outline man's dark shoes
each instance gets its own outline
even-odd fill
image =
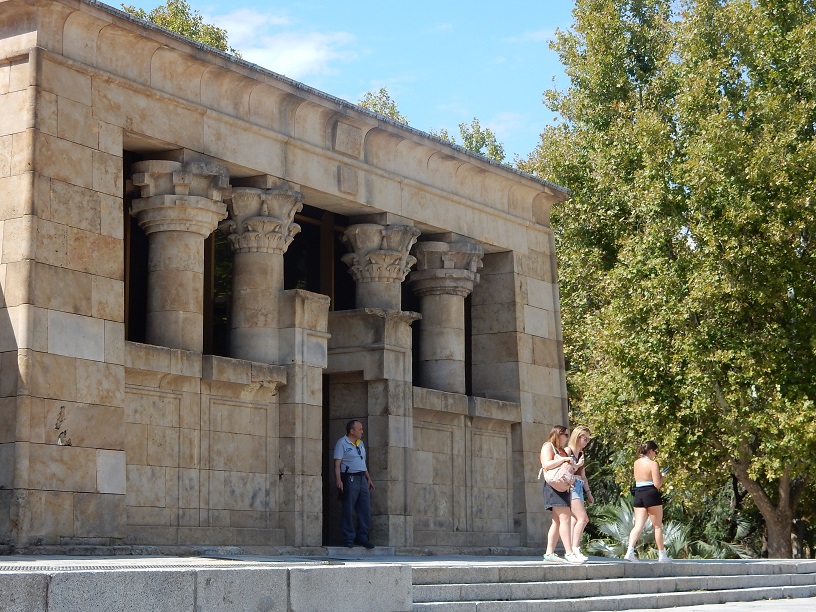
[[[369,550],[374,549],[375,547],[374,543],[368,542],[362,542],[358,540],[355,540],[354,544],[360,546],[362,546]]]
[[[343,545],[347,548],[353,548],[355,544],[348,542],[350,543],[346,543]]]

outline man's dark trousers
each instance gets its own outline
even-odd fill
[[[343,485],[342,508],[342,526],[344,541],[346,545],[354,543],[365,545],[369,541],[370,509],[370,494],[367,480],[364,473],[348,474],[348,473],[341,474]],[[356,511],[358,528],[355,533],[353,518],[353,511]]]

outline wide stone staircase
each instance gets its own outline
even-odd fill
[[[816,561],[679,561],[669,564],[593,560],[586,565],[574,566],[563,564],[531,563],[454,566],[413,565],[413,611],[456,612],[554,611],[563,612],[579,612],[660,608],[770,599],[816,597]]]

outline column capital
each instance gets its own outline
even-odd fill
[[[348,227],[343,236],[343,241],[351,252],[342,257],[342,261],[349,265],[349,272],[357,283],[376,282],[401,283],[417,259],[408,253],[421,232],[417,227],[402,225],[357,224]]]
[[[283,187],[271,189],[263,189],[248,187],[233,188],[230,206],[230,219],[219,226],[227,235],[234,253],[257,252],[284,254],[301,227],[293,221],[295,214],[303,208],[303,198],[300,192]]]
[[[471,293],[475,284],[481,279],[478,270],[482,265],[483,249],[479,244],[467,242],[446,242],[431,241],[417,243],[412,250],[417,260],[416,269],[410,273],[409,280],[412,290],[420,296],[440,294],[455,295],[465,297]]]
[[[216,163],[200,162],[185,163],[163,160],[149,160],[133,164],[132,183],[140,189],[140,198],[133,200],[130,213],[137,217],[140,227],[148,234],[164,231],[178,231],[194,233],[206,238],[217,226],[218,222],[226,216],[226,206],[224,202],[230,195],[229,172],[227,168]]]

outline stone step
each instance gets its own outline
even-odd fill
[[[413,610],[417,612],[543,612],[551,610],[555,612],[595,612],[663,608],[754,601],[766,599],[778,599],[812,597],[816,596],[816,585],[764,587],[709,591],[697,591],[609,596],[605,595],[580,598],[570,598],[554,600],[475,601],[414,603]]]
[[[600,561],[594,558],[590,563],[582,565],[556,564],[533,562],[510,564],[503,563],[485,564],[454,564],[443,566],[430,562],[426,565],[417,562],[413,567],[413,585],[540,582],[595,579],[697,576],[765,575],[776,574],[807,574],[816,573],[816,561],[755,561],[751,562],[707,561],[680,561],[668,564],[661,564],[653,562],[627,563],[619,561]]]
[[[606,596],[611,597],[632,594],[649,594],[697,591],[732,590],[760,587],[816,586],[816,574],[771,574],[767,575],[698,576],[643,578],[617,578],[538,582],[504,583],[415,585],[412,590],[414,603],[479,601],[496,600],[508,601],[525,600],[555,600]]]

